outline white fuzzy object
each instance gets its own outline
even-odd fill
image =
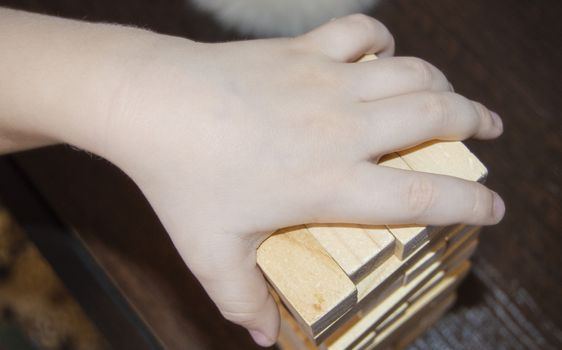
[[[333,18],[364,11],[380,0],[191,0],[200,8],[214,15],[221,24],[228,28],[237,30],[241,33],[260,37],[295,36],[303,33]]]

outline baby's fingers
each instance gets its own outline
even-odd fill
[[[365,162],[357,167],[349,178],[337,189],[326,216],[337,217],[340,222],[353,222],[371,224],[413,224],[446,225],[457,223],[476,225],[489,225],[498,223],[504,215],[505,208],[502,200],[498,195],[481,184],[452,177],[383,167]]]

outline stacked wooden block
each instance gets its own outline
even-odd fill
[[[281,349],[309,350],[372,349],[403,348],[437,320],[455,300],[455,288],[470,269],[469,258],[477,247],[479,228],[460,225],[445,227],[419,226],[379,226],[341,225],[306,225],[277,232],[265,241],[258,250],[258,263],[270,283],[281,310],[281,333],[278,344]],[[487,170],[461,142],[430,142],[415,148],[385,157],[379,165],[454,176],[474,181],[484,181]]]

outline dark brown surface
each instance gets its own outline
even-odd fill
[[[562,212],[561,203],[562,167],[562,123],[558,115],[562,109],[562,88],[559,81],[562,70],[562,11],[559,1],[506,1],[390,0],[382,3],[374,13],[395,33],[399,55],[421,56],[444,71],[459,93],[483,102],[503,116],[506,130],[502,139],[491,143],[469,142],[470,147],[490,170],[488,184],[505,198],[508,210],[505,220],[498,226],[485,230],[475,261],[474,272],[461,287],[458,305],[427,334],[414,343],[413,348],[476,348],[485,349],[516,348],[562,348]],[[223,321],[192,276],[186,271],[143,197],[129,180],[106,162],[63,147],[36,151],[21,155],[19,159],[58,210],[77,230],[130,299],[145,315],[147,321],[170,348],[255,349],[244,331]],[[73,17],[133,24],[200,40],[217,41],[232,39],[234,35],[218,29],[211,20],[186,8],[182,1],[73,1],[69,0],[29,1],[0,0],[2,4]]]

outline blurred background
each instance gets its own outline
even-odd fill
[[[316,4],[318,11],[311,12],[297,2],[287,2],[269,26],[243,26],[245,10],[225,17],[220,11],[221,1],[209,1],[209,6],[181,0],[83,0],[0,0],[0,5],[77,19],[127,24],[210,43],[297,32],[347,11],[360,10],[382,20],[396,37],[397,55],[420,56],[444,71],[458,93],[482,102],[504,118],[505,135],[494,142],[467,141],[469,147],[489,169],[488,185],[505,198],[508,213],[500,225],[484,229],[471,274],[460,287],[458,303],[437,325],[411,345],[411,349],[562,349],[562,120],[559,113],[562,109],[562,5],[561,1],[409,0],[351,1],[333,11],[327,7],[339,1],[326,1],[326,8]],[[157,343],[171,349],[258,349],[244,330],[223,320],[192,275],[184,266],[147,202],[130,179],[106,161],[60,145],[1,158],[0,166],[0,349],[141,349]],[[263,17],[269,9],[252,1],[239,0]]]

